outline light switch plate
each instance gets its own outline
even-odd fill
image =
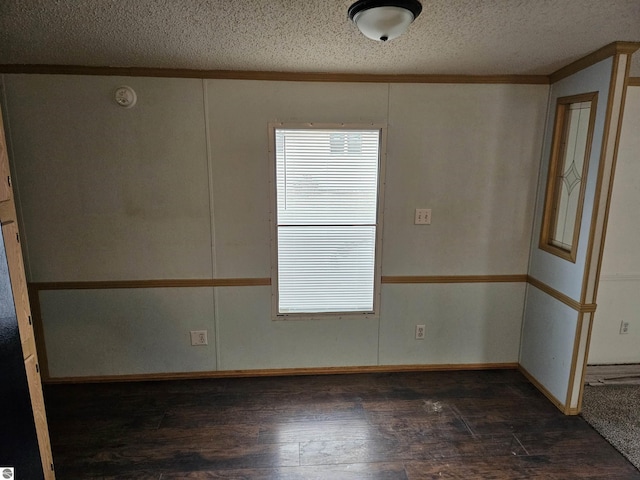
[[[414,224],[419,225],[427,225],[431,224],[431,209],[416,209],[415,212]]]

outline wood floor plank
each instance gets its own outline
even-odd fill
[[[304,442],[300,444],[300,459],[301,465],[327,465],[390,462],[396,460],[404,460],[412,457],[412,455],[417,455],[421,458],[432,458],[421,444],[412,449],[412,445],[397,439],[386,439],[382,440],[322,441]]]
[[[205,470],[215,468],[257,468],[299,465],[299,443],[265,444],[240,444],[212,445],[208,444],[196,445],[192,443],[183,444],[154,442],[143,444],[133,444],[113,446],[103,451],[67,453],[58,458],[62,466],[56,469],[67,478],[83,478],[84,476],[104,474],[109,475],[125,475],[130,468],[134,472],[155,470],[163,472],[181,469]],[[73,469],[66,470],[68,464],[73,465]]]
[[[152,480],[199,479],[425,479],[429,478],[500,479],[548,479],[565,480],[575,478],[640,479],[640,473],[581,418],[564,416],[516,370],[459,372],[417,372],[295,377],[219,379],[72,385],[46,385],[45,392],[57,480],[102,479]]]
[[[537,456],[471,457],[451,457],[441,461],[413,461],[405,463],[408,480],[439,479],[527,480],[532,479],[559,480],[582,479],[619,480],[632,480],[640,478],[640,473],[630,464],[622,465],[608,455],[592,457],[583,455],[566,455],[558,456],[541,455]]]
[[[490,458],[465,458],[450,458],[445,461],[428,461],[424,462],[416,461],[406,462],[405,467],[409,480],[467,480],[471,479],[494,480],[559,480],[559,478],[548,472],[541,471],[539,459],[518,457]],[[565,477],[568,479],[581,477]]]
[[[518,433],[540,431],[565,431],[582,430],[586,434],[590,430],[590,426],[580,418],[576,416],[552,415],[542,415],[528,412],[526,410],[519,413],[509,412],[488,413],[481,416],[463,416],[466,422],[474,433],[483,434],[513,432]]]
[[[127,473],[123,475],[112,475],[106,476],[98,474],[95,478],[100,478],[100,480],[161,480],[162,476],[162,473],[150,471],[144,471],[140,472],[135,472]],[[76,478],[92,478],[85,475]]]
[[[365,480],[407,480],[404,463],[367,463],[363,464],[328,465],[305,467],[285,467],[265,469],[242,469],[187,472],[176,472],[164,474],[161,480],[204,480],[217,479],[250,480]]]
[[[617,451],[604,438],[599,435],[595,436],[589,435],[585,436],[582,431],[577,431],[544,431],[520,433],[516,434],[517,438],[531,455],[577,455],[600,456],[605,455],[613,458],[617,457]]]
[[[299,442],[306,442],[322,440],[338,441],[359,440],[382,437],[383,433],[364,419],[343,421],[331,420],[320,420],[308,419],[308,420],[269,424],[260,429],[258,443]]]

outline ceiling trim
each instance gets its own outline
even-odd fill
[[[113,76],[150,77],[250,80],[313,82],[404,83],[434,83],[473,84],[549,84],[549,77],[545,75],[425,75],[403,74],[399,75],[379,74],[321,73],[295,72],[207,70],[156,68],[88,66],[67,65],[23,64],[2,64],[0,68],[0,73],[11,74],[87,75]]]
[[[563,67],[549,75],[550,83],[554,83],[612,56],[620,54],[626,54],[630,55],[640,48],[640,42],[621,42],[613,42]]]
[[[68,65],[28,64],[0,64],[0,73],[9,74],[83,75],[176,78],[282,81],[309,82],[382,83],[469,84],[552,84],[605,59],[615,55],[624,54],[631,55],[640,48],[640,42],[627,42],[617,41],[607,45],[563,67],[549,75],[472,75],[450,74],[367,74],[343,73],[222,70],[179,69],[167,68],[123,67]],[[627,85],[636,86],[640,85],[640,77],[630,77]]]

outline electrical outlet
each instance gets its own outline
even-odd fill
[[[419,339],[423,340],[425,337],[425,325],[416,325],[415,332],[415,339]]]
[[[427,225],[431,224],[431,209],[416,209],[415,211],[414,224],[419,225]]]
[[[620,334],[628,334],[629,332],[629,322],[622,321],[620,327]]]
[[[191,339],[191,345],[194,346],[208,345],[207,330],[203,330],[201,331],[190,331]]]

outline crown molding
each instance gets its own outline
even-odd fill
[[[213,70],[166,68],[97,66],[32,64],[0,64],[0,74],[90,75],[105,76],[214,79],[313,82],[378,83],[457,84],[527,84],[542,85],[554,83],[609,57],[620,54],[632,54],[640,48],[640,42],[629,42],[615,41],[563,67],[549,75],[470,75],[448,74],[370,74],[311,72],[246,71],[238,70]],[[631,77],[628,84],[632,86],[640,86],[640,77]]]
[[[549,78],[545,75],[441,75],[393,74],[360,74],[344,73],[302,72],[248,71],[179,69],[165,68],[121,67],[96,66],[28,64],[2,64],[0,68],[0,73],[9,74],[85,75],[175,78],[220,79],[243,80],[317,82],[378,83],[429,83],[478,84],[549,84]]]
[[[640,48],[640,42],[623,42],[617,41],[609,44],[563,67],[549,75],[550,83],[555,83],[558,81],[614,55],[625,54],[631,55]]]

